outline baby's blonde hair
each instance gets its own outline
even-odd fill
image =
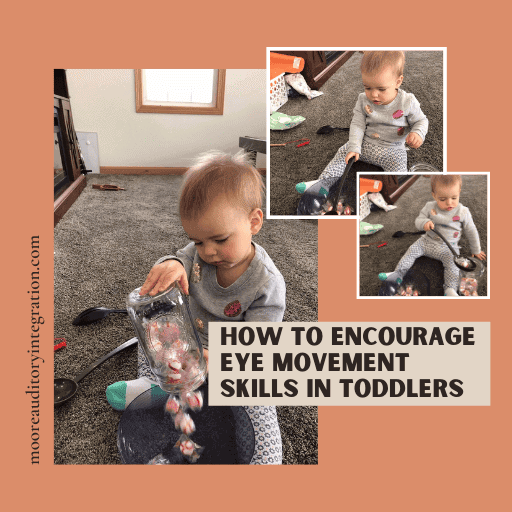
[[[462,179],[461,175],[445,174],[436,174],[431,177],[431,182],[432,192],[435,193],[437,185],[445,186],[449,186],[458,183],[461,191],[462,185]]]
[[[250,214],[254,209],[261,208],[263,199],[264,187],[261,175],[247,160],[247,156],[242,152],[232,155],[215,151],[202,154],[193,166],[186,172],[180,198],[180,217],[187,219],[195,219],[211,205],[215,198],[222,194],[227,196],[233,205]]]
[[[367,74],[371,75],[385,67],[389,66],[396,72],[396,76],[399,77],[403,75],[405,60],[405,53],[402,51],[372,51],[366,52],[365,50],[361,63],[361,73]]]

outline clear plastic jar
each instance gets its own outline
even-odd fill
[[[127,310],[134,327],[142,348],[161,388],[168,393],[176,394],[182,391],[190,391],[199,387],[206,380],[207,366],[203,354],[203,348],[193,323],[188,305],[177,285],[153,297],[148,295],[140,296],[138,288],[130,293],[127,299]]]
[[[467,271],[460,269],[459,285],[458,290],[459,295],[464,296],[478,296],[479,294],[480,279],[484,272],[485,268],[481,260],[472,257],[467,259],[469,259],[475,263],[476,267],[471,271]]]
[[[432,165],[425,162],[419,162],[411,167],[408,172],[415,173],[441,173],[442,171],[433,166]]]

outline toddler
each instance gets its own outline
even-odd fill
[[[280,272],[264,249],[251,240],[260,231],[263,221],[262,203],[263,185],[260,173],[246,162],[243,155],[232,156],[219,153],[210,153],[202,158],[186,174],[180,197],[180,213],[182,226],[192,242],[172,256],[165,256],[157,261],[144,282],[139,294],[153,296],[165,290],[176,280],[189,297],[190,310],[203,345],[206,359],[208,359],[208,323],[222,321],[245,321],[282,322],[285,307],[285,282]],[[255,439],[255,451],[251,464],[282,464],[281,438],[275,407],[244,407],[253,424]],[[138,380],[115,383],[107,388],[107,399],[115,409],[123,409],[138,395],[150,387],[156,392],[160,392],[143,352],[139,345]]]
[[[400,89],[403,79],[405,56],[403,51],[364,52],[361,64],[362,79],[365,91],[359,95],[350,127],[349,141],[339,149],[337,153],[321,174],[318,180],[296,184],[296,190],[301,193],[321,179],[342,176],[350,158],[358,159],[382,167],[385,172],[407,172],[407,160],[405,142],[412,148],[418,148],[423,144],[428,128],[428,119],[420,109],[420,105],[415,96]]]
[[[417,229],[427,231],[407,251],[401,259],[393,273],[379,273],[379,279],[395,281],[399,283],[418,257],[427,256],[442,261],[444,269],[444,287],[446,296],[458,296],[457,292],[459,276],[459,270],[453,260],[453,254],[441,238],[431,231],[435,227],[451,244],[455,251],[459,254],[458,242],[463,232],[468,237],[473,257],[483,260],[487,259],[485,253],[481,250],[479,236],[470,212],[468,208],[459,203],[459,198],[462,185],[462,179],[460,175],[440,174],[431,177],[432,194],[434,201],[427,202],[416,219],[415,224]]]

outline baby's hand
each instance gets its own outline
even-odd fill
[[[355,157],[355,161],[358,161],[360,155],[358,153],[352,152],[350,152],[346,155],[345,162],[347,165],[350,159],[350,158]]]
[[[406,142],[410,147],[414,149],[418,148],[423,144],[423,140],[417,133],[413,132],[410,132],[406,138]]]
[[[170,287],[172,283],[178,281],[185,294],[189,294],[188,280],[186,274],[185,269],[179,261],[175,260],[167,260],[153,267],[147,277],[140,291],[140,295],[144,295],[147,293],[152,296],[164,291]]]
[[[472,256],[477,258],[483,261],[487,260],[486,259],[486,256],[484,252],[483,251],[478,254],[473,254]]]
[[[423,228],[426,231],[431,230],[435,228],[435,226],[433,222],[429,220],[429,221],[426,222]]]

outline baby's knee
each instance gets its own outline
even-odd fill
[[[348,143],[346,143],[338,149],[336,156],[340,158],[342,157],[343,159],[348,153]]]

